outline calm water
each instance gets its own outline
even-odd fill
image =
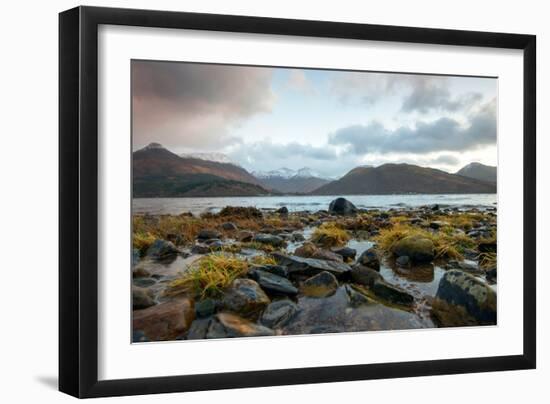
[[[219,197],[197,198],[141,198],[133,199],[133,207],[134,213],[164,214],[179,214],[185,212],[190,212],[197,214],[208,211],[216,212],[227,206],[252,206],[262,209],[277,209],[285,205],[290,211],[316,211],[328,208],[329,204],[336,196],[261,196],[257,197]],[[458,194],[424,195],[342,195],[360,208],[369,209],[380,208],[385,209],[415,207],[425,205],[438,204],[442,206],[471,207],[478,207],[483,208],[496,206],[497,194]]]

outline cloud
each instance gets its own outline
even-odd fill
[[[254,115],[270,111],[275,97],[271,89],[272,69],[221,65],[171,62],[132,61],[132,72],[133,140],[136,147],[155,141],[170,147],[201,147],[206,149],[234,142],[236,140],[228,135],[229,129]]]
[[[241,160],[250,161],[252,160],[260,162],[272,159],[285,159],[293,157],[297,157],[318,160],[333,160],[337,158],[337,153],[333,146],[321,146],[321,147],[293,142],[283,144],[273,143],[270,140],[240,145],[229,154],[240,157]]]
[[[329,136],[329,143],[333,145],[342,145],[347,147],[349,151],[356,154],[377,153],[383,154],[390,153],[426,153],[440,151],[465,151],[496,143],[496,101],[493,100],[469,116],[469,121],[467,125],[462,125],[457,121],[447,117],[443,117],[431,122],[418,121],[414,127],[403,126],[393,130],[388,129],[378,122],[374,121],[367,125],[355,125],[341,128]]]
[[[305,73],[303,69],[291,69],[289,73],[288,80],[286,86],[290,89],[295,91],[299,91],[309,95],[313,95],[317,93],[316,89]]]

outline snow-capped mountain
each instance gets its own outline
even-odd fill
[[[307,167],[296,170],[294,170],[285,167],[278,169],[265,172],[257,171],[251,173],[261,182],[261,184],[266,188],[285,193],[308,193],[329,182],[329,180],[322,177]]]
[[[252,173],[256,178],[261,179],[278,178],[289,179],[294,177],[301,178],[323,178],[322,176],[316,173],[308,167],[304,167],[298,170],[294,170],[284,167],[278,169],[269,171],[253,171]]]
[[[213,152],[211,153],[183,153],[178,156],[185,158],[191,158],[214,162],[231,164],[239,166],[239,164],[230,159],[228,156],[222,153]]]

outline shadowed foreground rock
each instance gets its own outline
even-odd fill
[[[270,336],[274,335],[274,331],[266,327],[249,321],[232,313],[218,313],[211,322],[206,337],[209,338],[245,337]]]
[[[350,272],[351,268],[349,265],[342,262],[321,260],[320,259],[306,258],[295,256],[291,256],[279,253],[272,253],[273,256],[279,264],[287,266],[288,271],[291,276],[294,273],[309,275],[314,275],[320,272],[325,271],[329,272],[338,277]]]
[[[239,313],[246,316],[254,316],[258,314],[270,303],[270,299],[255,281],[250,279],[243,279],[239,278],[234,281],[230,287],[225,293],[222,302],[222,306],[226,309],[233,312]]]
[[[429,239],[424,237],[413,235],[404,238],[398,241],[393,245],[392,250],[393,254],[398,257],[404,256],[408,256],[413,263],[426,263],[431,262],[434,258],[434,243]]]
[[[462,271],[456,270],[450,270],[444,275],[439,284],[436,297],[450,304],[464,307],[469,314],[477,320],[483,323],[496,324],[496,305],[497,297],[495,292],[489,287],[473,276]]]
[[[138,310],[133,312],[133,330],[141,330],[148,339],[154,341],[158,341],[173,340],[184,333],[190,326],[194,318],[195,314],[193,303],[190,299],[184,298],[180,298],[167,302],[156,305],[143,310]]]

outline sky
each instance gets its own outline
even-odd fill
[[[250,171],[267,171],[284,167],[292,169],[308,167],[321,176],[337,178],[355,167],[367,165],[377,166],[386,163],[410,163],[454,172],[473,161],[491,165],[497,165],[497,147],[496,143],[497,79],[465,77],[264,67],[173,62],[132,61],[132,113],[133,149],[137,150],[154,141],[176,153],[220,152]]]

